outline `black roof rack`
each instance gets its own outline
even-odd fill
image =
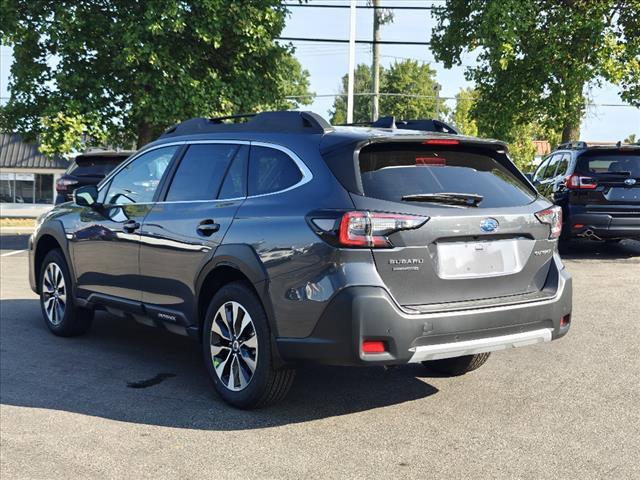
[[[586,142],[582,141],[572,141],[562,144],[558,145],[557,149],[569,149],[573,150],[584,149],[588,148],[588,146]]]
[[[379,118],[376,122],[369,122],[346,124],[343,126],[366,126],[376,128],[403,129],[417,130],[435,132],[454,134],[459,134],[459,131],[450,125],[439,120],[433,119],[396,120],[394,116],[387,116]]]
[[[161,138],[205,133],[238,132],[291,133],[317,133],[322,134],[333,130],[332,126],[322,117],[312,112],[302,111],[270,111],[272,112],[253,113],[234,115],[212,118],[194,118],[180,123],[166,130],[160,137]],[[247,122],[228,122],[228,120],[236,120],[248,118]]]

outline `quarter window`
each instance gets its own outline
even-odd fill
[[[123,205],[135,203],[151,203],[155,193],[167,167],[178,148],[177,146],[170,146],[156,149],[143,154],[127,164],[124,168],[117,173],[111,181],[104,203],[111,205]]]
[[[238,150],[239,146],[230,144],[196,144],[190,146],[179,164],[166,197],[166,201],[184,201],[211,200],[216,198],[222,182],[231,162]]]
[[[281,191],[286,189],[298,183],[302,178],[302,173],[296,164],[288,155],[281,151],[272,148],[256,146],[252,146],[251,150],[249,172],[249,195],[258,195]]]

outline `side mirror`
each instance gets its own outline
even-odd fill
[[[98,195],[98,191],[96,186],[91,185],[78,188],[73,193],[74,203],[79,206],[91,207],[95,207],[97,204]]]

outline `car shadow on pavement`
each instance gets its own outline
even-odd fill
[[[211,430],[242,430],[271,427],[317,420],[394,405],[425,398],[438,392],[435,387],[423,381],[421,377],[432,376],[423,366],[407,366],[386,370],[377,367],[367,368],[301,367],[289,396],[280,404],[260,410],[242,411],[229,407],[215,394],[202,364],[198,345],[195,341],[102,313],[97,314],[91,333],[77,338],[59,338],[50,334],[43,322],[38,301],[34,299],[2,300],[0,319],[0,404],[63,411],[121,421],[180,428]]]
[[[563,259],[572,260],[620,260],[636,258],[640,260],[640,241],[634,240],[624,240],[613,243],[589,240],[573,240],[560,245],[560,254]]]

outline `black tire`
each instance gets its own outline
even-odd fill
[[[73,288],[72,281],[65,258],[60,250],[54,249],[47,254],[40,268],[39,278],[40,304],[45,323],[51,332],[58,336],[67,337],[80,335],[85,333],[90,329],[93,318],[93,311],[76,306],[73,296]],[[53,290],[48,275],[59,272],[62,278],[62,283],[56,282],[56,286]],[[62,284],[62,289],[56,288]],[[52,293],[54,289],[58,294]],[[57,301],[60,308],[56,307]],[[54,305],[51,309],[52,301]]]
[[[235,282],[224,286],[215,295],[211,301],[204,320],[202,340],[202,350],[205,366],[216,391],[229,404],[237,408],[246,409],[260,408],[278,402],[286,396],[294,380],[295,370],[288,368],[273,368],[271,334],[264,309],[258,297],[248,286],[240,282]],[[234,317],[236,310],[240,320],[231,322],[232,327],[225,330],[229,316]],[[245,314],[249,314],[249,321],[243,330]],[[212,327],[221,333],[213,333]],[[252,363],[255,369],[251,373]],[[255,344],[257,350],[251,347]],[[242,382],[248,382],[243,387]]]
[[[422,362],[425,367],[446,375],[453,376],[458,376],[477,369],[483,365],[488,359],[491,353],[487,352],[488,353],[483,353],[452,358],[428,361]]]

